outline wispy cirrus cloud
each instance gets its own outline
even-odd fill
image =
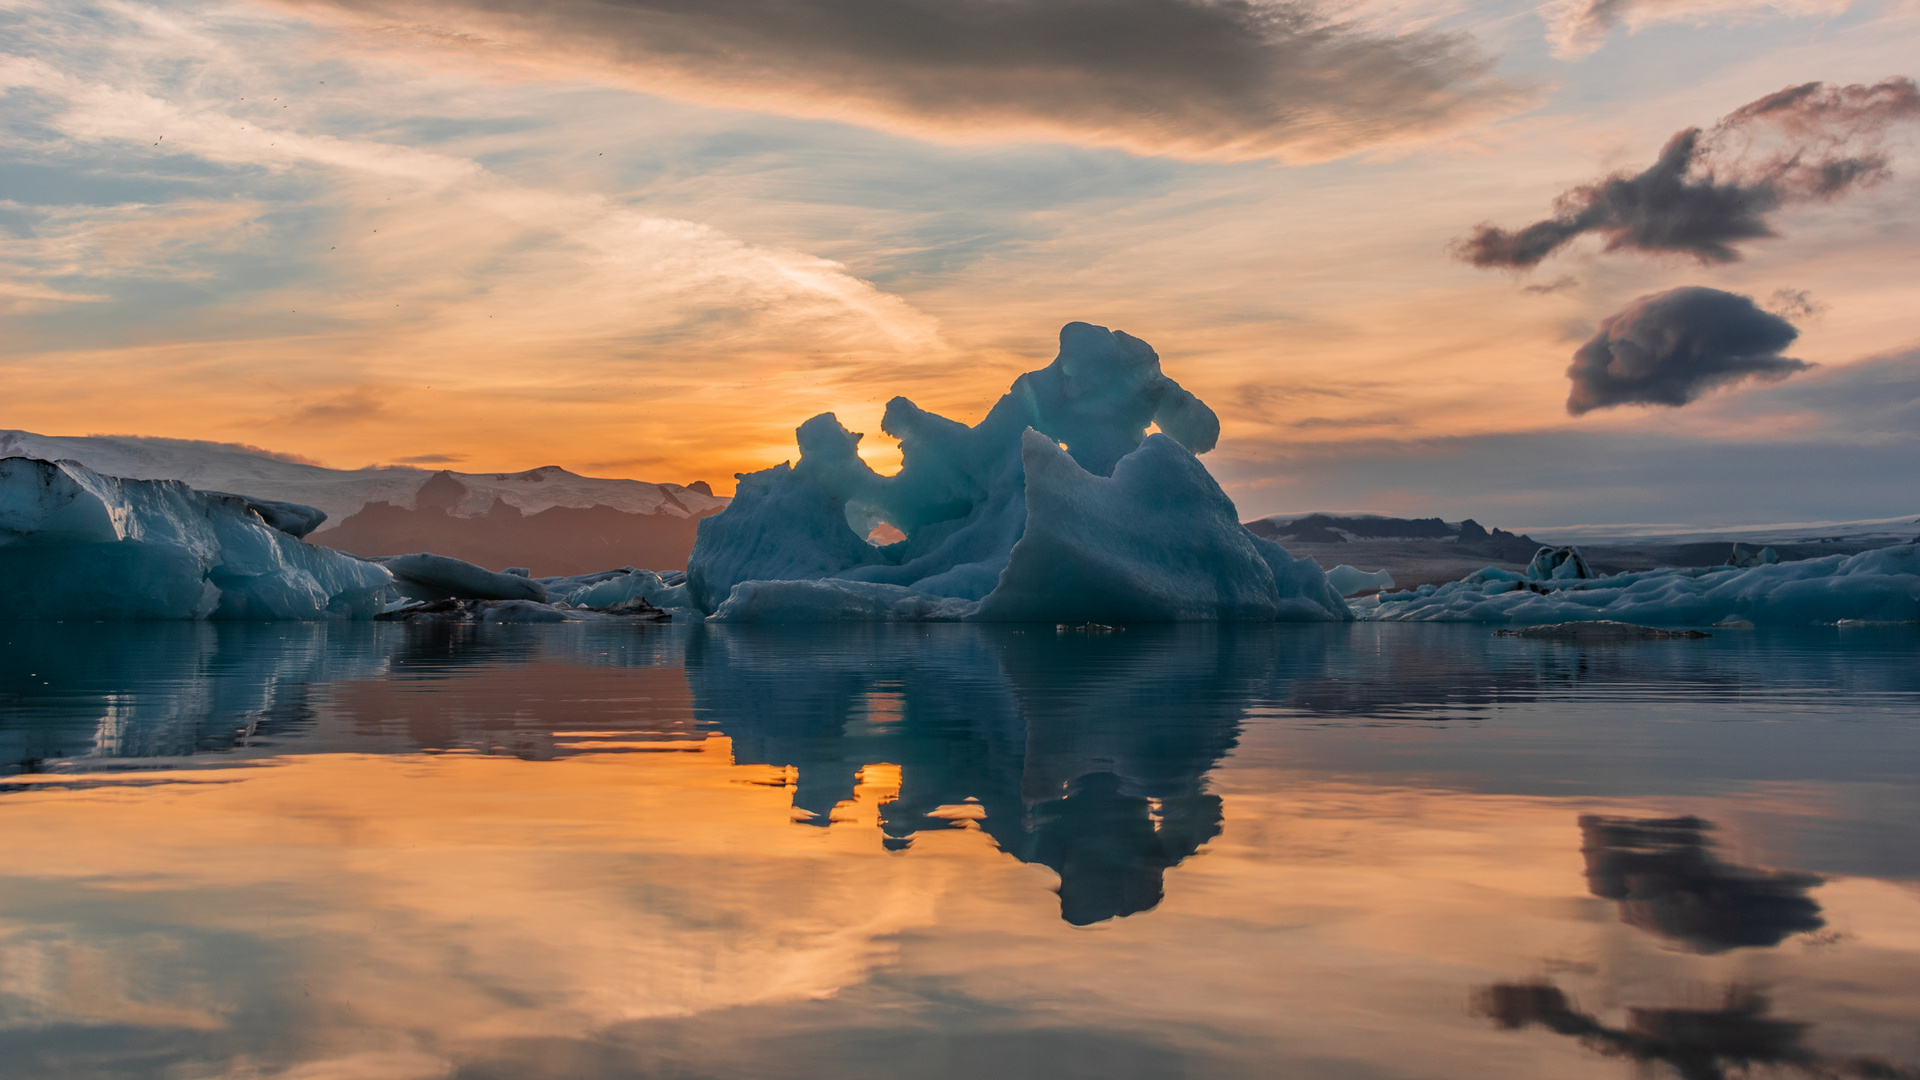
[[[414,39],[473,55],[545,65],[710,104],[843,120],[939,138],[1042,138],[1194,158],[1312,160],[1433,134],[1515,104],[1522,95],[1492,74],[1492,59],[1462,37],[1418,30],[1392,34],[1341,21],[1310,0],[624,0],[563,0],[533,5],[501,0],[278,0],[294,11],[345,21],[380,40]]]
[[[1686,21],[1737,21],[1763,17],[1813,16],[1838,14],[1851,7],[1856,0],[1558,0],[1544,9],[1549,23],[1549,39],[1559,56],[1578,57],[1599,49],[1611,33],[1624,26],[1631,32],[1653,24]]]

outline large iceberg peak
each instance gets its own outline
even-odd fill
[[[702,522],[688,572],[688,595],[700,608],[724,618],[788,618],[808,609],[833,618],[978,618],[1067,621],[1096,617],[1137,620],[1351,618],[1312,562],[1300,563],[1240,527],[1233,505],[1194,456],[1215,446],[1221,427],[1212,409],[1161,371],[1159,356],[1144,340],[1078,321],[1061,329],[1059,353],[1049,366],[1021,375],[979,424],[969,427],[896,397],[887,405],[881,429],[901,442],[902,468],[891,477],[874,472],[857,454],[861,438],[829,412],[809,419],[796,430],[800,461],[744,475],[729,509]],[[882,522],[907,538],[882,548],[865,539]],[[961,602],[929,605],[916,596]]]

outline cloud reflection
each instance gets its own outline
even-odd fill
[[[1587,815],[1580,818],[1587,878],[1592,895],[1618,901],[1622,917],[1628,924],[1684,943],[1702,953],[1717,953],[1740,947],[1774,947],[1793,934],[1817,930],[1825,926],[1819,904],[1805,894],[1824,880],[1812,874],[1758,870],[1722,862],[1711,853],[1706,835],[1712,824],[1699,818],[1636,819]]]
[[[1573,1038],[1604,1056],[1625,1058],[1642,1067],[1663,1063],[1673,1069],[1685,1080],[1725,1080],[1730,1075],[1746,1075],[1755,1067],[1784,1068],[1815,1077],[1847,1076],[1883,1080],[1920,1076],[1920,1071],[1898,1067],[1877,1057],[1824,1055],[1804,1044],[1812,1024],[1770,1016],[1770,1000],[1752,988],[1736,986],[1727,989],[1723,1005],[1716,1009],[1666,1008],[1629,1008],[1625,1027],[1609,1027],[1596,1016],[1579,1011],[1562,991],[1549,984],[1509,983],[1487,986],[1478,993],[1474,1008],[1504,1029],[1515,1030],[1537,1025]]]

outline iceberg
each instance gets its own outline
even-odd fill
[[[849,431],[829,412],[798,427],[799,461],[739,476],[736,495],[726,510],[702,521],[688,569],[687,599],[719,621],[944,620],[1074,622],[1351,620],[1352,614],[1318,565],[1250,532],[1196,455],[1213,449],[1221,428],[1213,410],[1161,371],[1159,357],[1147,343],[1124,333],[1075,321],[1061,330],[1059,355],[1048,367],[1021,375],[981,422],[969,428],[896,396],[886,407],[881,430],[900,441],[902,468],[892,476],[878,475],[857,455],[862,434]],[[868,541],[884,524],[906,538],[883,546]]]
[[[1386,570],[1367,572],[1347,564],[1341,564],[1326,572],[1329,582],[1342,597],[1350,597],[1363,592],[1395,589],[1396,584],[1391,574]]]
[[[394,580],[379,566],[304,542],[292,531],[274,527],[275,520],[296,530],[310,527],[317,510],[285,504],[266,505],[270,518],[247,498],[195,490],[178,481],[144,481],[102,476],[74,462],[15,457],[0,459],[0,619],[190,619],[307,620],[373,617]]]
[[[473,563],[429,552],[373,559],[392,575],[396,589],[403,596],[422,601],[451,599],[506,601],[521,600],[545,604],[550,598],[545,585],[520,574],[507,572],[495,573]]]
[[[1664,568],[1593,577],[1576,550],[1568,557],[1544,547],[1525,576],[1491,567],[1455,582],[1378,596],[1378,603],[1361,609],[1361,618],[1378,621],[1465,621],[1527,626],[1601,620],[1671,626],[1788,626],[1920,622],[1920,545],[1908,544],[1863,552],[1796,561],[1694,568]]]

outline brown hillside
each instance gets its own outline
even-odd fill
[[[553,507],[529,515],[498,499],[484,515],[455,517],[424,489],[421,509],[409,509],[386,502],[369,503],[337,525],[310,535],[310,541],[364,558],[424,551],[460,558],[498,571],[510,566],[527,566],[536,577],[579,574],[629,565],[654,570],[685,569],[695,538],[699,519],[625,512],[601,505],[588,508]]]

